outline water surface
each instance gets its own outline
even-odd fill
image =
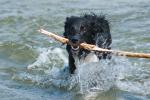
[[[67,71],[67,54],[65,50],[65,47],[60,44],[37,32],[37,29],[42,28],[62,35],[65,18],[72,15],[82,15],[85,13],[93,12],[97,14],[105,14],[111,25],[111,32],[113,40],[112,47],[115,50],[122,50],[136,52],[141,52],[150,53],[150,47],[150,1],[148,0],[110,0],[47,0],[40,1],[34,0],[0,0],[0,48],[0,96],[1,100],[150,100],[150,59],[140,59],[120,57],[115,57],[115,55],[111,61],[101,61],[98,63],[93,63],[86,65],[80,65],[78,69],[79,73],[70,77]]]

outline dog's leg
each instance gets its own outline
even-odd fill
[[[67,50],[69,55],[68,59],[69,63],[69,72],[72,74],[74,74],[75,68],[76,70],[75,61],[72,54],[71,50],[71,46],[69,45],[67,45],[66,47],[66,51]]]
[[[103,58],[106,59],[111,59],[112,57],[112,53],[110,52],[104,52],[103,54]],[[106,48],[110,50],[112,48],[110,47]]]
[[[72,55],[73,54],[69,54],[69,70],[71,74],[74,74],[76,68],[75,63],[75,61]]]
[[[96,51],[95,53],[99,59],[99,60],[104,59],[111,59],[112,55],[112,53],[108,52],[98,52]],[[111,48],[106,48],[109,49]]]

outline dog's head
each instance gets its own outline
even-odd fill
[[[78,49],[79,48],[79,44],[82,42],[81,39],[82,35],[85,34],[85,30],[86,32],[84,25],[84,18],[72,16],[73,17],[67,17],[66,20],[65,25],[65,29],[64,36],[69,39],[69,41],[72,47],[72,49]]]
[[[99,46],[102,45],[106,45],[104,44],[110,45],[111,43],[111,37],[109,27],[109,25],[107,19],[106,21],[104,16],[89,15],[85,15],[80,17],[75,16],[67,17],[66,20],[65,25],[65,29],[64,36],[69,39],[70,44],[73,50],[75,50],[79,49],[79,48],[80,43],[84,43],[83,42],[91,44],[97,44],[97,42]]]

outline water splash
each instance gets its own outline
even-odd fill
[[[96,91],[101,92],[108,91],[111,87],[116,87],[121,90],[144,95],[149,95],[150,93],[150,72],[145,70],[145,69],[131,63],[127,58],[123,57],[114,57],[110,60],[101,60],[98,62],[83,63],[83,64],[80,63],[77,67],[77,73],[73,75],[70,75],[68,70],[68,66],[66,66],[67,62],[67,58],[63,50],[59,48],[52,49],[48,48],[49,49],[40,49],[40,51],[42,51],[39,55],[39,56],[35,62],[27,67],[31,72],[20,73],[16,75],[13,76],[13,79],[22,81],[27,82],[33,84],[37,83],[36,84],[44,87],[53,86],[59,88],[61,88],[67,90],[76,90],[80,92],[81,93],[94,92]],[[43,74],[34,74],[37,73],[37,70],[41,70],[45,73]]]
[[[81,92],[82,92],[85,93],[83,92],[90,91],[88,92],[97,91],[106,91],[110,89],[114,84],[116,76],[116,73],[114,73],[113,66],[108,66],[108,61],[99,61],[101,62],[97,62],[81,65],[80,66],[78,69],[79,71],[78,76],[80,77],[79,84],[80,82]]]
[[[36,69],[41,69],[41,70],[45,68],[46,69],[52,68],[53,66],[62,67],[63,64],[68,62],[66,56],[64,55],[64,51],[62,49],[58,48],[53,48],[55,49],[51,48],[43,48],[41,49],[42,48],[38,49],[39,53],[40,53],[39,56],[36,61],[32,64],[28,66],[27,67],[28,70],[32,70],[34,69],[38,70]]]

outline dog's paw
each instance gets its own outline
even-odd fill
[[[96,51],[95,53],[98,58],[101,59],[111,59],[111,55],[113,54],[106,52],[100,52]]]
[[[95,53],[97,57],[101,59],[103,57],[103,53],[101,52],[96,51]]]

